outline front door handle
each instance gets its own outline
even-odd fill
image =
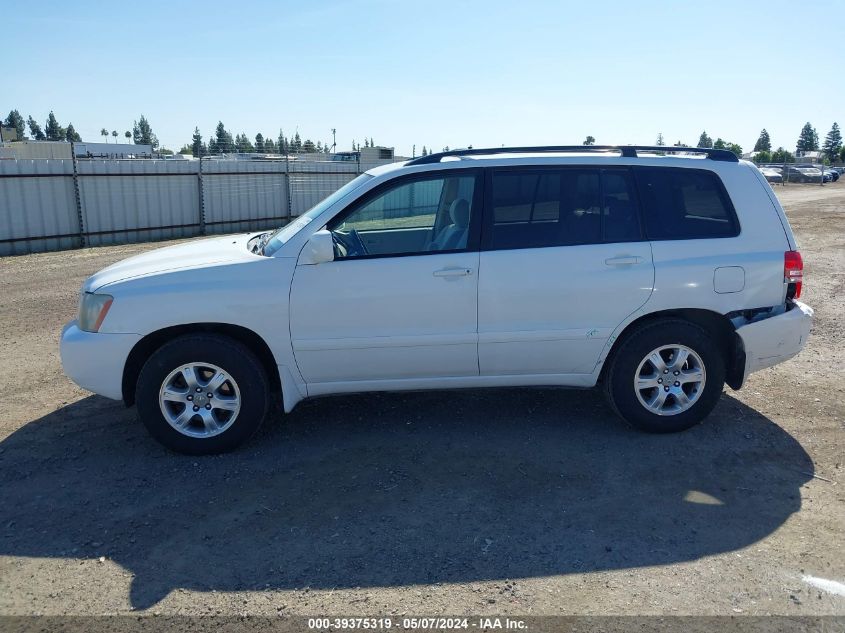
[[[611,266],[616,266],[633,265],[641,263],[645,260],[639,256],[619,256],[616,257],[605,259],[605,264]]]
[[[433,274],[436,277],[453,277],[468,276],[472,274],[472,269],[466,268],[445,268],[434,271]]]

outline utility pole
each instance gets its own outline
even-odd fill
[[[79,238],[80,248],[85,247],[86,243],[85,231],[86,225],[82,207],[79,180],[78,162],[75,145],[75,142],[71,141],[72,174],[74,191],[74,198],[77,214],[79,233]]]
[[[206,235],[206,224],[204,198],[203,169],[202,171],[203,163],[202,151],[201,147],[199,152],[198,173],[198,194],[199,228],[200,235]]]
[[[333,137],[332,153],[336,153],[336,128],[332,128],[331,130]]]

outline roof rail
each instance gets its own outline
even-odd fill
[[[413,159],[407,162],[406,165],[419,165],[439,163],[443,158],[479,155],[490,155],[518,153],[522,154],[535,153],[597,153],[620,152],[622,157],[634,158],[638,157],[638,152],[659,153],[667,154],[674,153],[686,153],[705,154],[708,159],[729,162],[739,162],[737,157],[732,151],[721,149],[675,146],[608,145],[577,145],[573,146],[540,146],[460,149],[444,151]]]

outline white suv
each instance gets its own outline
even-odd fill
[[[60,348],[65,372],[83,388],[137,406],[142,421],[157,440],[179,452],[202,454],[230,450],[253,434],[265,418],[273,392],[281,392],[285,412],[307,397],[350,392],[539,385],[582,387],[603,386],[615,411],[632,425],[653,432],[681,431],[699,422],[713,410],[725,383],[738,390],[750,372],[784,361],[802,350],[811,328],[812,310],[801,303],[802,261],[783,210],[759,169],[726,151],[690,148],[591,146],[458,150],[377,168],[357,178],[276,232],[209,239],[157,250],[122,261],[91,276],[82,288],[79,318],[64,329]]]

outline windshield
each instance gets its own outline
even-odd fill
[[[358,188],[373,177],[367,174],[362,174],[357,177],[324,199],[309,210],[269,235],[263,250],[263,256],[273,256],[287,241],[324,211],[349,193]]]

